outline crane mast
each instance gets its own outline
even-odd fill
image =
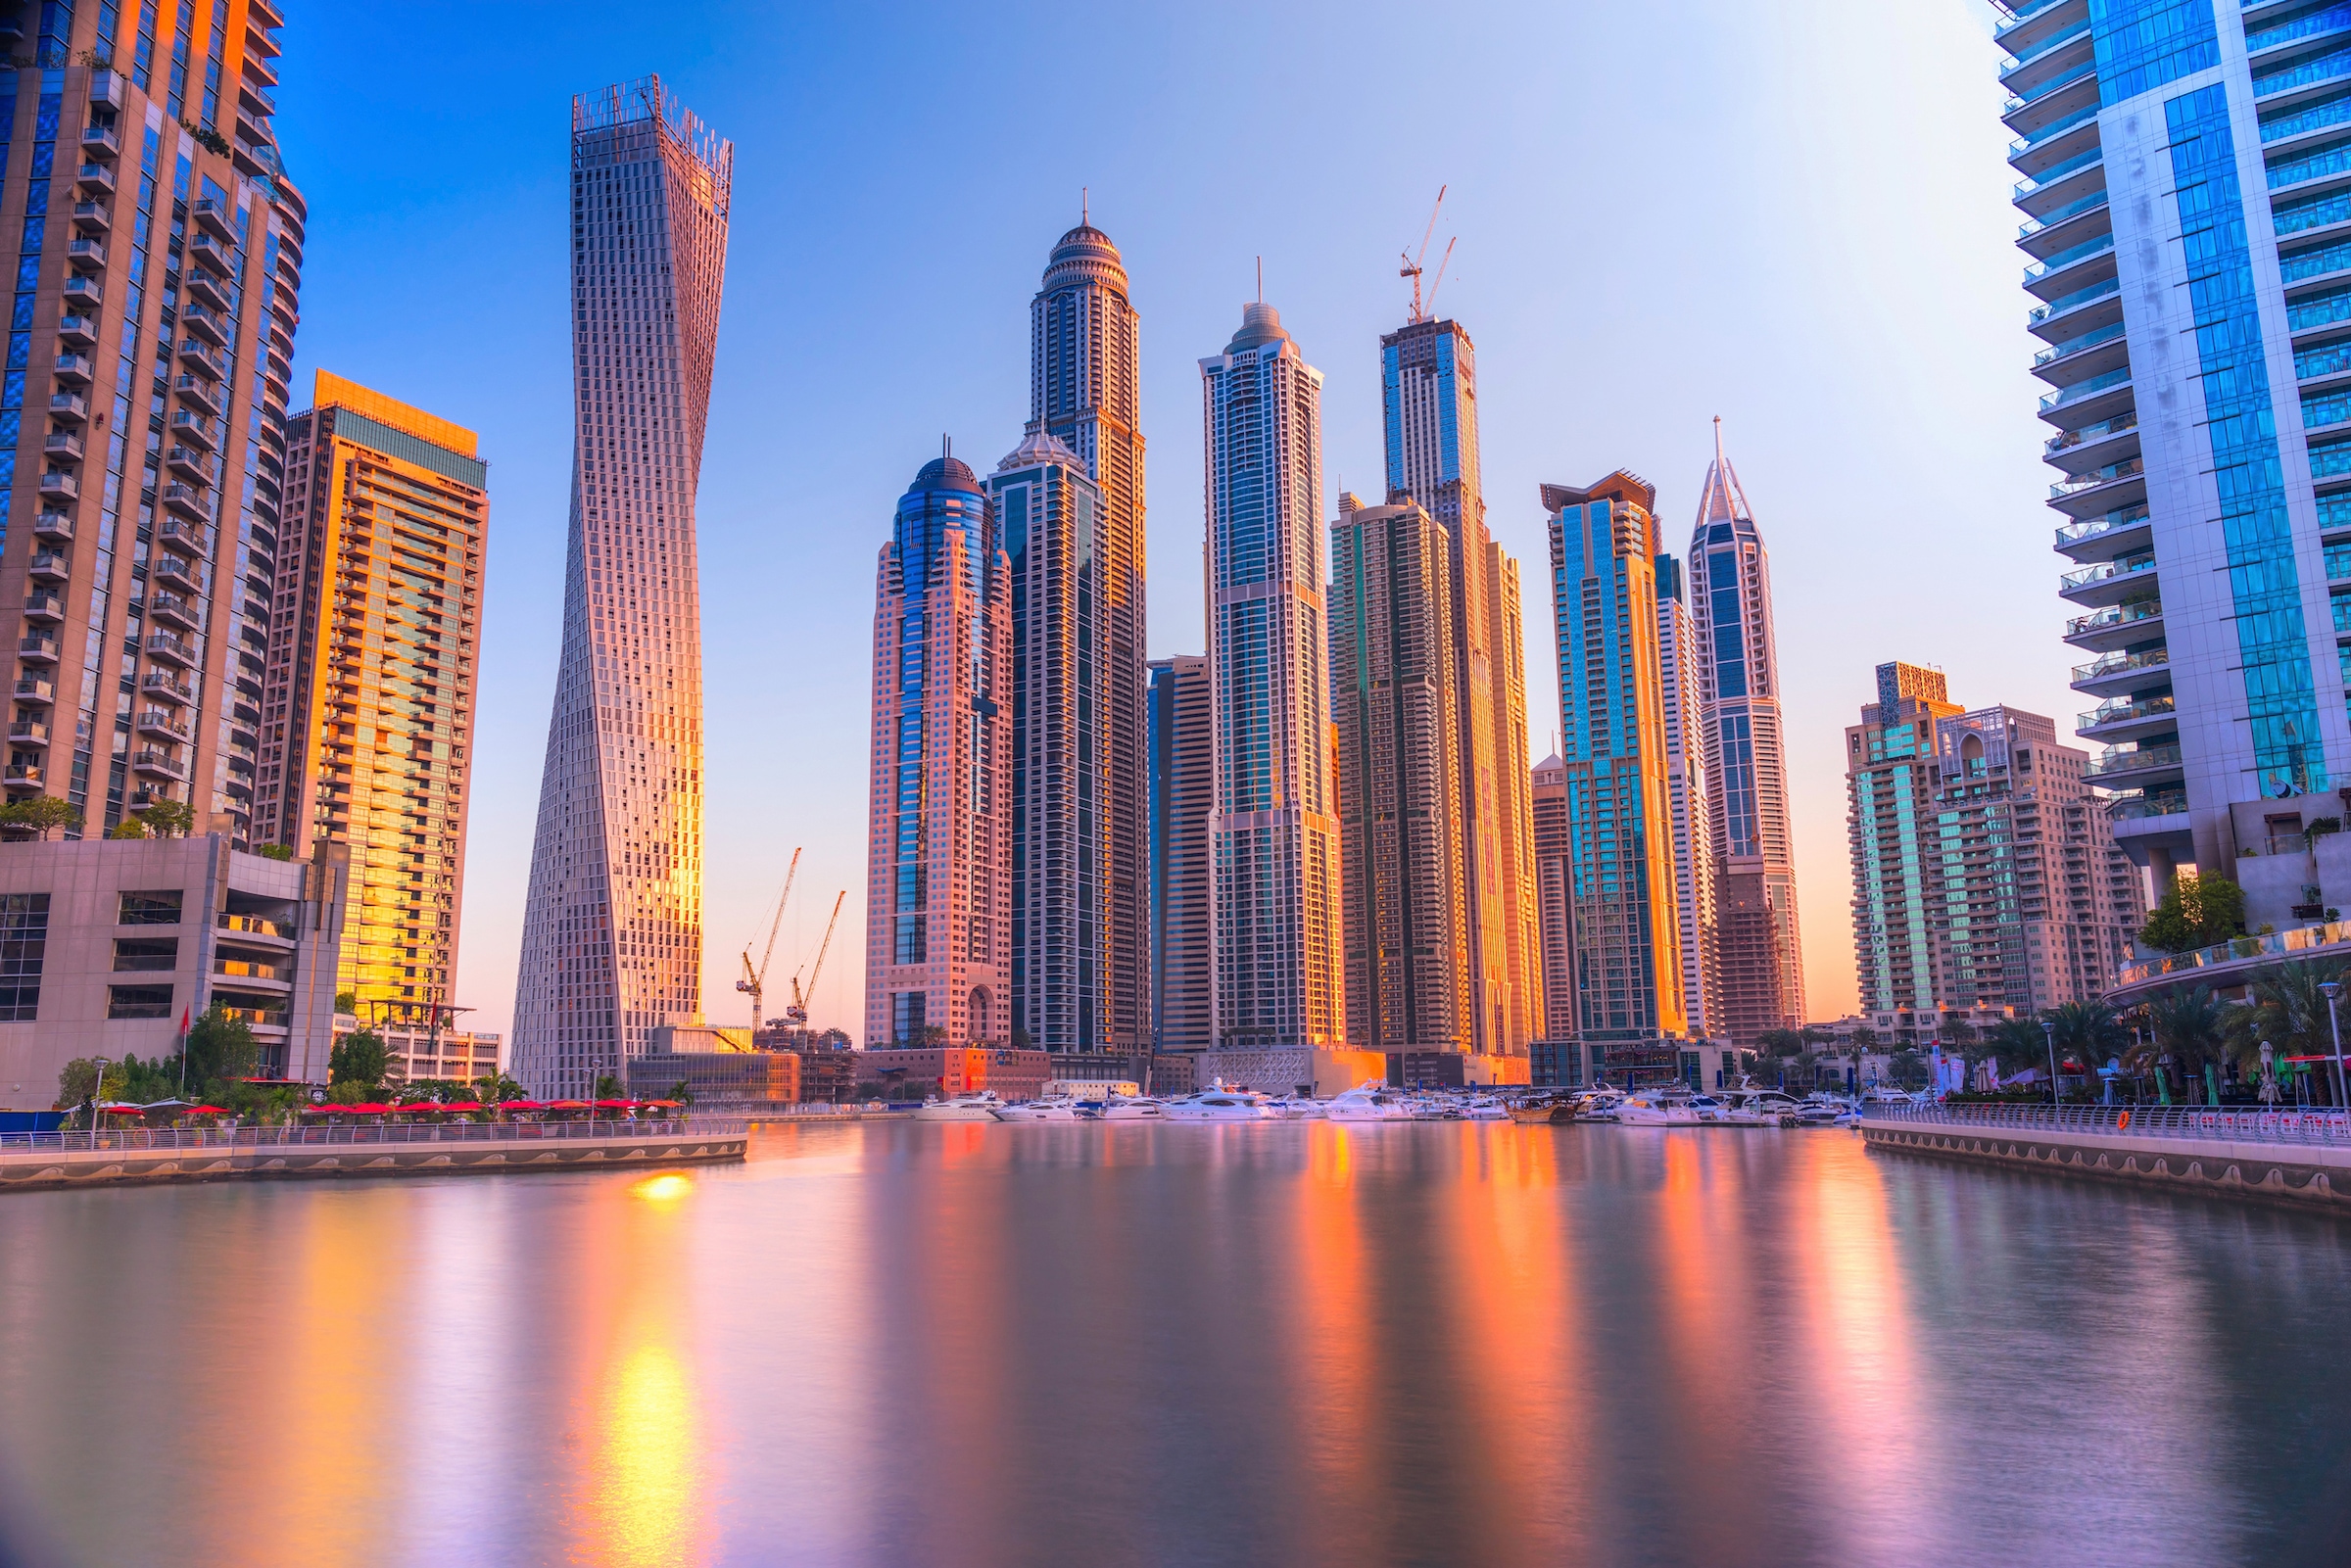
[[[764,975],[771,958],[782,917],[790,896],[804,846],[794,850],[784,888],[777,905],[761,959],[756,969],[752,966],[747,944],[742,955],[744,976],[736,982],[736,990],[749,993],[751,1009],[751,1025],[754,1036],[762,1023]]]
[[[796,972],[792,978],[792,1002],[786,1010],[785,1019],[794,1027],[805,1028],[807,1022],[807,1006],[820,976],[842,904],[845,900],[845,888],[838,896],[820,950],[809,975],[807,989],[803,992]]]

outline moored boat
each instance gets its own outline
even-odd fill
[[[928,1100],[912,1115],[917,1121],[994,1121],[1003,1119],[999,1114],[1002,1103],[993,1091],[984,1090],[943,1100],[934,1098]]]

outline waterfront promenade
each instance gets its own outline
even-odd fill
[[[365,1126],[279,1126],[0,1134],[0,1191],[229,1178],[419,1175],[591,1168],[601,1166],[700,1164],[743,1161],[748,1128],[741,1119],[695,1117],[647,1121],[511,1122]]]
[[[2066,1174],[2283,1203],[2351,1214],[2351,1125],[2341,1113],[2311,1109],[2250,1110],[2206,1107],[1954,1105],[1870,1105],[1863,1108],[1862,1136],[1869,1149],[2053,1171]]]

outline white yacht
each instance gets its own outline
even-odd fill
[[[1699,1124],[1701,1117],[1687,1092],[1670,1089],[1646,1088],[1625,1097],[1617,1108],[1615,1120],[1625,1125],[1693,1126]]]
[[[1167,1119],[1191,1122],[1263,1121],[1276,1118],[1266,1097],[1251,1090],[1227,1088],[1219,1081],[1207,1089],[1190,1096],[1165,1103],[1164,1113]]]
[[[1626,1097],[1621,1091],[1605,1084],[1593,1089],[1574,1103],[1574,1119],[1609,1121],[1617,1120],[1619,1112]]]
[[[984,1090],[944,1100],[930,1098],[913,1113],[914,1119],[920,1121],[994,1121],[1002,1119],[1002,1103],[993,1091]]]
[[[997,1118],[1009,1122],[1076,1121],[1082,1119],[1093,1119],[1101,1113],[1091,1108],[1081,1109],[1079,1103],[1067,1096],[1048,1096],[1034,1100],[998,1106],[995,1112]]]
[[[1462,1119],[1474,1120],[1502,1120],[1510,1118],[1510,1110],[1499,1097],[1489,1094],[1472,1095],[1461,1105]]]
[[[1268,1105],[1277,1118],[1286,1120],[1322,1119],[1327,1117],[1327,1102],[1294,1094],[1276,1097],[1269,1101]]]
[[[1412,1104],[1404,1094],[1390,1090],[1385,1083],[1375,1079],[1367,1081],[1334,1097],[1325,1103],[1324,1112],[1326,1119],[1337,1122],[1400,1121],[1414,1119],[1415,1113]]]
[[[1153,1097],[1120,1095],[1105,1102],[1099,1118],[1106,1121],[1120,1122],[1134,1121],[1156,1121],[1168,1119],[1165,1102]]]
[[[1781,1091],[1744,1085],[1725,1094],[1722,1119],[1726,1124],[1749,1126],[1779,1126],[1783,1117],[1796,1115],[1802,1109],[1800,1102]]]

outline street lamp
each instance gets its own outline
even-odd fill
[[[91,1131],[93,1138],[100,1125],[100,1107],[103,1101],[104,1069],[111,1063],[111,1059],[101,1057],[93,1059],[96,1070],[91,1102],[92,1112]]]
[[[2059,1085],[2056,1055],[2054,1049],[2054,1022],[2043,1020],[2044,1037],[2048,1046],[2052,1102],[2053,1109],[2059,1104]]]
[[[2338,1109],[2346,1106],[2345,1079],[2337,1005],[2342,986],[2339,980],[2323,981],[2321,988],[2327,998],[2333,1045],[2333,1058],[2335,1102]]]

